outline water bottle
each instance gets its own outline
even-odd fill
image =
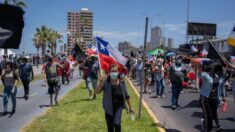
[[[203,132],[204,129],[204,119],[201,119],[201,128]]]
[[[130,117],[132,121],[135,121],[135,116],[133,112],[130,112]]]
[[[224,103],[222,107],[222,112],[225,112],[223,113],[227,112],[227,102],[225,100]]]

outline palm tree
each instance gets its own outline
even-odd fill
[[[41,26],[40,28],[36,28],[36,32],[33,39],[35,46],[39,51],[39,48],[43,49],[42,50],[42,55],[45,55],[46,53],[46,47],[47,45],[50,32],[50,30],[45,26]]]
[[[62,35],[57,31],[52,29],[49,34],[50,34],[48,40],[48,46],[51,50],[52,53],[56,54],[57,42],[61,43],[62,41],[63,43],[62,39]]]
[[[39,50],[41,46],[41,43],[39,37],[35,34],[34,38],[33,39],[34,44],[37,50],[37,56],[39,54]]]

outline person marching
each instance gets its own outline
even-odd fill
[[[96,97],[96,96],[95,92],[91,92],[96,89],[98,78],[98,74],[99,64],[96,56],[90,56],[90,58],[86,60],[85,64],[85,68],[89,69],[88,70],[86,81],[86,83],[89,93],[89,98],[91,99],[95,99]]]
[[[220,71],[221,73],[222,68],[220,68],[219,64],[213,61],[207,61],[209,62],[205,62],[204,66],[203,71],[200,75],[199,73],[199,77],[202,78],[202,83],[200,93],[200,101],[202,108],[204,120],[203,123],[203,131],[209,132],[212,130],[213,124],[213,120],[215,120],[216,124],[218,129],[221,130],[222,128],[219,121],[218,117],[217,112],[219,101],[219,90],[221,83],[222,85],[222,80],[220,76]]]
[[[144,88],[144,93],[145,93],[149,92],[147,93],[151,94],[151,86],[150,85],[151,81],[151,77],[152,69],[151,65],[149,61],[146,61],[145,68],[145,73]],[[149,89],[147,92],[147,87]]]
[[[6,115],[7,114],[8,102],[9,97],[11,96],[12,101],[12,105],[13,105],[11,114],[14,114],[16,109],[16,99],[17,89],[17,85],[19,78],[18,71],[14,69],[13,68],[13,63],[11,62],[7,62],[3,71],[2,72],[1,79],[4,80],[3,86],[4,84],[3,97],[4,113],[2,114]]]
[[[157,62],[157,66],[155,68],[155,73],[156,89],[156,97],[160,98],[159,97],[163,98],[164,96],[165,81],[164,80],[164,68],[162,64],[162,60],[160,58]]]
[[[134,113],[134,112],[131,105],[130,98],[130,97],[127,91],[127,87],[124,80],[121,77],[121,76],[118,71],[118,65],[114,64],[111,64],[110,67],[110,72],[107,78],[105,76],[99,75],[99,81],[95,91],[95,93],[99,94],[100,93],[103,91],[104,92],[103,97],[103,106],[105,114],[106,123],[108,131],[109,132],[121,132],[121,125],[122,109],[127,107],[126,106],[125,101],[127,102],[128,106],[129,113]]]
[[[172,64],[171,68],[170,66],[169,74],[170,80],[172,87],[172,110],[174,110],[179,106],[178,103],[179,96],[183,86],[182,85],[184,81],[184,76],[183,69],[184,71],[182,64],[182,58],[180,55],[176,60],[174,64]]]
[[[55,99],[54,97],[55,105],[58,105],[58,101],[57,99],[59,92],[60,88],[58,80],[59,80],[58,78],[57,71],[57,67],[62,67],[60,68],[64,67],[57,62],[53,61],[53,57],[51,56],[49,56],[48,59],[48,61],[45,66],[45,72],[48,85],[48,91],[50,98],[50,106],[54,105],[53,104],[53,94],[55,94]]]
[[[20,60],[22,60],[22,64],[20,64],[19,68],[19,72],[20,78],[24,88],[24,96],[22,96],[26,99],[24,100],[28,100],[29,94],[29,87],[30,81],[34,79],[34,74],[32,65],[28,63],[27,57],[26,59],[25,57]]]

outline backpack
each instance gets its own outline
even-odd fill
[[[47,80],[50,80],[48,81],[52,80],[56,80],[57,76],[57,66],[54,64],[46,64],[45,69],[46,76]]]

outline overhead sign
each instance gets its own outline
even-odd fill
[[[216,24],[208,23],[200,23],[192,22],[188,22],[187,34],[189,35],[193,35],[206,36],[216,36],[216,29],[217,25]]]

